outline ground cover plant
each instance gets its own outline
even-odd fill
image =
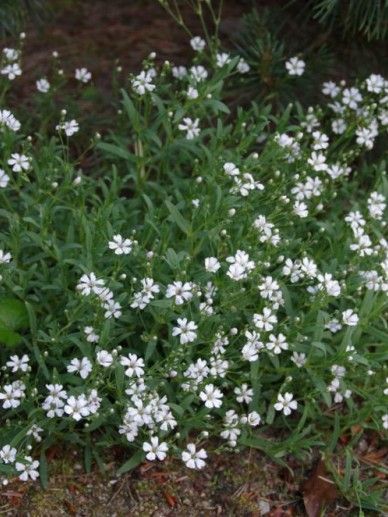
[[[22,106],[10,107],[8,96],[22,71],[21,49],[3,48],[1,69],[0,272],[1,407],[0,470],[4,484],[10,478],[47,480],[49,467],[45,453],[52,445],[63,442],[83,447],[86,468],[95,462],[103,466],[105,450],[116,444],[128,449],[128,459],[119,470],[121,474],[143,462],[178,458],[190,469],[203,469],[216,452],[235,451],[244,446],[258,448],[280,463],[290,452],[299,458],[315,447],[330,453],[335,449],[339,436],[355,426],[383,433],[387,426],[387,312],[388,266],[385,211],[388,189],[383,152],[379,151],[388,125],[388,82],[377,72],[350,85],[328,81],[320,87],[328,102],[305,110],[296,102],[277,115],[261,103],[231,110],[224,101],[229,85],[242,84],[250,66],[244,59],[221,50],[214,41],[195,36],[189,42],[196,55],[188,67],[156,62],[154,54],[145,59],[143,70],[132,76],[121,92],[120,112],[111,135],[82,135],[83,129],[70,106],[58,106],[62,74],[36,78],[36,100],[46,120],[36,128]],[[98,169],[82,173],[73,142],[82,137],[100,157]],[[297,56],[289,56],[281,69],[289,81],[298,81],[309,64]],[[356,496],[348,479],[344,495],[366,507],[377,508],[378,496],[362,488]],[[82,89],[94,80],[81,63],[73,77]]]

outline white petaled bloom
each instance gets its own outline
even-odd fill
[[[193,295],[192,290],[193,292],[193,283],[189,282],[182,283],[181,281],[174,281],[174,283],[167,286],[166,295],[167,298],[175,298],[174,302],[178,305],[181,305],[188,301],[192,299]]]
[[[230,63],[231,60],[230,55],[230,54],[224,52],[222,53],[217,53],[216,58],[216,66],[219,68],[221,68]]]
[[[190,40],[190,44],[193,50],[199,52],[203,51],[206,45],[206,43],[204,39],[199,36],[195,36]]]
[[[11,167],[14,172],[21,172],[24,170],[26,171],[30,169],[31,165],[31,158],[25,155],[17,153],[13,153],[7,162]]]
[[[29,358],[25,353],[21,358],[17,355],[10,356],[9,360],[6,364],[7,367],[10,368],[13,373],[20,371],[25,372],[27,372],[29,364]]]
[[[252,401],[253,397],[253,389],[249,387],[246,383],[242,383],[241,387],[236,387],[234,390],[234,394],[235,392],[237,402],[249,404]]]
[[[0,264],[10,263],[11,259],[12,261],[12,257],[11,253],[5,251],[0,249]]]
[[[6,48],[8,47],[4,48],[2,52],[6,59],[6,60],[11,62],[16,61],[18,60],[20,55],[20,51],[16,49],[12,48]]]
[[[253,314],[253,322],[256,327],[265,331],[272,331],[277,322],[277,318],[275,314],[266,306],[263,310],[262,314]]]
[[[16,470],[20,473],[18,478],[23,481],[28,481],[28,479],[35,481],[39,476],[38,468],[39,466],[39,460],[33,460],[29,455],[24,458],[25,463],[20,462],[16,462],[15,465]]]
[[[381,75],[377,74],[371,74],[366,80],[367,90],[372,93],[376,93],[378,94],[382,92],[384,88],[385,84],[385,80],[384,79]]]
[[[278,402],[274,404],[274,407],[276,411],[282,411],[285,416],[287,416],[291,414],[292,410],[296,410],[298,405],[296,400],[293,399],[293,394],[288,392],[286,392],[283,397],[283,395],[279,393],[277,398]]]
[[[83,357],[82,359],[74,358],[70,361],[70,363],[67,367],[67,371],[70,373],[78,373],[82,379],[86,379],[88,377],[92,370],[92,365],[90,361],[87,357]]]
[[[95,332],[94,328],[90,326],[86,326],[85,328],[84,326],[84,332],[86,336],[86,340],[91,343],[97,343],[99,340],[99,335]]]
[[[205,258],[205,268],[207,272],[212,273],[217,273],[221,266],[220,263],[217,258],[213,257],[209,257]]]
[[[217,388],[213,384],[209,384],[205,386],[204,391],[201,391],[199,395],[201,400],[204,402],[206,407],[211,409],[214,408],[221,408],[222,404],[223,393]]]
[[[136,93],[140,95],[144,95],[148,92],[152,92],[157,87],[152,83],[153,78],[152,74],[149,73],[149,71],[141,71],[132,81],[132,87]]]
[[[178,318],[177,323],[178,326],[173,328],[172,333],[173,336],[179,336],[180,342],[182,344],[193,342],[197,337],[196,331],[198,327],[194,321],[188,321],[187,318]]]
[[[5,109],[1,110],[0,111],[0,125],[5,126],[9,129],[14,132],[18,132],[21,127],[21,124],[14,116],[9,110]]]
[[[223,166],[223,169],[225,173],[229,176],[236,176],[240,175],[240,171],[239,169],[234,163],[230,162],[226,162]]]
[[[342,321],[345,325],[352,326],[357,326],[359,319],[358,315],[351,309],[348,309],[342,312]]]
[[[64,131],[65,135],[69,137],[73,135],[79,131],[79,126],[78,122],[74,119],[73,119],[69,121],[64,121],[57,125],[56,128],[57,131]]]
[[[0,450],[0,459],[4,464],[14,463],[16,458],[17,450],[9,444],[5,444]]]
[[[198,98],[199,94],[197,89],[191,86],[189,86],[186,92],[186,94],[188,98],[193,100]]]
[[[298,368],[302,368],[305,364],[307,360],[306,356],[307,355],[303,353],[299,353],[294,351],[292,357],[291,356],[291,360]]]
[[[43,93],[47,93],[50,89],[50,85],[49,81],[46,78],[42,78],[36,81],[36,87],[39,92]]]
[[[261,418],[259,414],[255,411],[251,412],[244,418],[243,424],[244,422],[252,427],[256,427],[260,424],[261,420]]]
[[[181,455],[182,460],[188,468],[195,469],[200,469],[204,468],[206,464],[204,460],[207,458],[207,454],[205,450],[201,449],[197,451],[194,443],[189,443],[187,446],[187,450],[183,451]]]
[[[6,174],[4,170],[0,169],[0,188],[6,188],[8,184],[10,179],[8,175]]]
[[[140,358],[135,354],[129,354],[128,357],[123,356],[119,359],[121,364],[126,367],[125,375],[129,377],[134,377],[134,376],[139,378],[143,376],[144,372],[144,359]]]
[[[14,80],[14,79],[22,74],[22,71],[18,63],[7,64],[4,68],[1,69],[1,74],[7,76],[9,80]]]
[[[333,98],[337,96],[340,92],[341,91],[340,87],[336,85],[333,81],[329,81],[323,83],[322,93],[329,96]]]
[[[95,274],[92,271],[89,275],[87,274],[82,275],[77,285],[77,290],[79,290],[83,296],[87,296],[93,293],[99,295],[105,284],[104,280],[97,278]]]
[[[342,99],[342,103],[347,106],[351,109],[355,110],[358,108],[358,104],[362,101],[362,97],[360,91],[355,87],[350,87],[352,88],[348,88],[344,89]]]
[[[183,122],[178,125],[178,129],[186,132],[186,139],[191,140],[199,136],[200,132],[199,124],[199,120],[198,118],[193,120],[189,117],[185,117],[184,119],[183,117]]]
[[[113,356],[108,351],[104,350],[99,350],[101,351],[97,352],[96,357],[97,363],[106,368],[112,365],[113,361]]]
[[[84,394],[77,397],[71,396],[67,399],[66,404],[64,409],[66,414],[72,417],[74,420],[79,421],[83,418],[90,415],[90,411],[88,406],[88,402]]]
[[[20,381],[14,381],[12,384],[4,385],[3,390],[0,394],[0,401],[2,401],[2,407],[5,409],[12,409],[17,407],[21,404],[21,400],[25,395],[25,391],[26,387],[24,383]]]
[[[124,238],[119,234],[112,236],[113,240],[108,242],[109,249],[113,250],[116,255],[127,255],[131,253],[134,242],[130,239]]]
[[[237,69],[239,73],[244,74],[248,73],[250,70],[250,65],[242,58],[241,57],[237,65]]]
[[[208,76],[208,73],[206,69],[201,65],[196,65],[198,66],[192,66],[190,69],[191,78],[196,82],[200,82],[205,80]]]
[[[152,462],[156,459],[162,461],[167,457],[168,446],[166,442],[159,443],[159,439],[156,435],[150,438],[150,442],[143,442],[143,450],[147,453],[145,458]]]
[[[294,76],[299,76],[303,75],[305,68],[305,62],[297,57],[292,57],[287,61],[285,65],[289,75]]]
[[[279,354],[284,350],[288,350],[288,344],[286,341],[286,337],[282,334],[281,333],[277,336],[270,334],[269,338],[269,342],[266,343],[266,347],[268,351],[273,351],[273,353],[277,355]]]
[[[188,74],[186,67],[182,66],[176,66],[172,68],[172,74],[174,78],[178,79],[182,79],[187,76],[187,72]]]
[[[388,429],[388,414],[386,414],[382,416],[382,421],[383,427],[384,429]]]
[[[76,69],[75,72],[75,79],[83,83],[88,83],[91,79],[92,76],[91,72],[89,72],[87,68],[83,67],[82,68]]]

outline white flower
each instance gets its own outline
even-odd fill
[[[134,242],[130,239],[125,239],[119,234],[113,236],[113,240],[108,242],[109,249],[114,250],[115,255],[126,255],[131,253]]]
[[[197,65],[199,66],[192,66],[190,69],[191,76],[192,78],[195,82],[199,82],[203,81],[208,77],[208,73],[206,69],[201,65]]]
[[[287,61],[285,65],[289,75],[294,76],[299,76],[303,75],[305,68],[305,62],[297,57],[292,57]]]
[[[172,68],[172,76],[178,79],[182,79],[187,76],[187,71],[186,67],[182,66],[176,66]]]
[[[99,295],[105,283],[104,280],[97,278],[95,274],[92,272],[88,275],[86,274],[82,275],[77,285],[77,289],[81,292],[81,294],[86,296],[92,293]]]
[[[199,123],[199,119],[192,120],[192,119],[188,117],[184,117],[186,118],[183,118],[183,122],[178,125],[178,129],[186,132],[186,139],[191,140],[198,136],[200,133]]]
[[[27,372],[28,368],[29,358],[25,353],[20,359],[18,355],[16,355],[10,356],[9,360],[6,364],[7,367],[10,368],[13,373],[18,372],[19,370],[23,372]]]
[[[188,301],[192,300],[193,294],[192,292],[193,288],[193,283],[189,282],[182,283],[181,281],[174,281],[174,283],[167,286],[166,295],[167,299],[168,298],[174,297],[176,305],[181,305]]]
[[[362,101],[362,97],[358,89],[359,88],[357,88],[353,87],[344,89],[343,94],[342,100],[343,104],[348,106],[351,109],[356,110],[358,107],[358,103]]]
[[[132,87],[136,93],[140,95],[144,95],[148,92],[152,92],[156,87],[152,82],[153,76],[148,72],[142,70],[132,81]]]
[[[217,53],[216,58],[216,66],[219,68],[221,68],[227,64],[229,64],[231,60],[230,58],[230,54],[224,52],[222,53]]]
[[[102,351],[97,352],[96,357],[97,363],[106,368],[112,365],[113,361],[113,357],[109,352],[105,350],[100,350]]]
[[[278,402],[274,404],[274,407],[276,411],[283,411],[283,414],[287,416],[291,414],[292,410],[296,410],[298,405],[296,400],[293,400],[293,394],[288,392],[286,392],[283,397],[279,392],[278,397]]]
[[[207,454],[205,450],[201,449],[197,452],[195,444],[189,443],[187,446],[187,450],[182,452],[181,458],[188,468],[195,469],[202,469],[206,464],[204,460],[207,458]]]
[[[340,91],[340,87],[337,86],[334,82],[330,81],[323,83],[322,93],[325,95],[327,95],[333,98],[337,96]]]
[[[199,52],[203,51],[206,45],[206,43],[204,39],[199,36],[195,36],[190,40],[190,44],[193,50]]]
[[[24,170],[26,171],[30,169],[31,163],[30,165],[31,160],[30,158],[25,155],[24,155],[17,153],[13,153],[7,163],[11,166],[13,171],[16,172],[21,172]]]
[[[382,92],[384,88],[385,82],[384,78],[381,75],[377,74],[371,74],[366,80],[367,89],[369,92],[376,93],[378,94]]]
[[[265,331],[269,331],[273,330],[274,326],[277,322],[277,317],[273,313],[269,307],[265,307],[262,314],[253,314],[253,322],[256,327]]]
[[[9,129],[15,132],[16,132],[20,129],[21,125],[21,124],[14,116],[9,110],[5,109],[1,110],[0,111],[0,124],[5,126]]]
[[[10,179],[8,175],[6,174],[4,170],[0,169],[0,188],[6,188],[8,184]]]
[[[281,333],[277,336],[270,334],[269,338],[269,342],[266,343],[266,346],[267,350],[273,351],[273,353],[277,355],[279,354],[284,350],[288,350],[288,344],[286,341],[286,337],[282,334]]]
[[[84,326],[84,332],[86,336],[86,340],[91,343],[97,343],[99,340],[99,335],[95,332],[94,328],[90,326],[86,326],[85,328]]]
[[[212,408],[221,408],[222,404],[223,393],[217,388],[213,384],[209,384],[205,386],[204,391],[201,391],[199,395],[201,400],[204,401],[206,407],[211,409]]]
[[[189,86],[187,91],[186,94],[188,98],[193,100],[198,98],[199,94],[197,89],[191,86]]]
[[[219,261],[214,257],[209,257],[205,258],[205,268],[207,272],[212,273],[217,273],[217,272],[221,266]]]
[[[74,119],[73,119],[69,121],[64,121],[57,125],[56,128],[57,132],[63,130],[68,137],[73,135],[79,131],[79,126],[78,122]]]
[[[291,359],[294,364],[299,368],[303,367],[306,362],[307,358],[306,359],[306,354],[302,353],[298,353],[294,351],[292,356]]]
[[[178,326],[173,328],[172,335],[180,337],[180,344],[184,344],[192,342],[198,337],[196,331],[198,327],[194,321],[188,321],[187,318],[178,318],[177,322]]]
[[[1,68],[1,74],[7,76],[9,80],[14,80],[16,77],[21,75],[22,73],[20,66],[16,63],[12,63],[14,64],[10,64],[6,65],[2,70]]]
[[[250,70],[250,65],[242,58],[241,57],[237,65],[237,69],[239,73],[244,74],[249,72]]]
[[[42,78],[36,81],[36,87],[38,91],[42,93],[46,93],[48,92],[50,88],[50,84],[46,78]]]
[[[82,359],[74,358],[70,361],[70,363],[67,367],[67,371],[70,373],[78,373],[82,379],[86,379],[89,375],[92,370],[92,365],[90,361],[87,357],[83,357]]]
[[[126,376],[131,377],[135,376],[139,378],[143,376],[144,372],[144,359],[140,358],[135,354],[129,354],[128,357],[123,356],[119,359],[121,364],[126,367],[125,374]]]
[[[65,412],[75,420],[78,421],[90,414],[90,411],[88,406],[88,402],[84,394],[77,397],[73,396],[69,397],[66,402],[65,409],[64,407]]]
[[[253,397],[253,392],[252,388],[249,388],[247,384],[243,383],[240,387],[236,387],[234,390],[234,394],[235,392],[237,402],[249,404],[252,401]]]
[[[5,444],[0,451],[0,459],[3,463],[7,464],[10,463],[14,463],[16,458],[17,450],[9,444]]]
[[[12,259],[11,253],[5,251],[0,249],[0,264],[10,263],[10,262]]]
[[[348,309],[342,312],[342,321],[345,325],[352,326],[357,326],[359,320],[358,315],[354,313],[352,309]]]
[[[19,58],[20,52],[19,50],[12,48],[4,48],[2,52],[7,60],[13,62],[11,61],[15,61]]]
[[[167,457],[168,446],[166,442],[159,443],[159,439],[156,435],[150,438],[150,442],[143,442],[143,451],[147,452],[146,457],[149,461],[153,461],[156,459],[162,461]]]
[[[382,416],[382,421],[383,427],[384,429],[388,429],[388,414],[386,414]]]
[[[85,83],[89,82],[91,80],[92,74],[84,67],[75,70],[75,76],[76,80],[81,81],[79,82]]]
[[[39,476],[38,468],[39,466],[39,460],[33,460],[28,456],[23,459],[27,463],[16,462],[15,467],[18,472],[20,472],[19,479],[23,481],[30,479],[35,481]]]

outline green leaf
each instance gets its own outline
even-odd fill
[[[0,323],[2,323],[4,327],[16,331],[28,327],[28,314],[24,303],[18,299],[8,298],[2,298],[0,301]]]
[[[143,461],[145,454],[142,450],[138,450],[140,451],[135,452],[130,459],[121,466],[117,471],[117,475],[121,475],[129,471],[134,469],[136,467]]]
[[[13,347],[19,345],[22,341],[22,336],[14,331],[0,325],[0,344],[2,344],[9,347]]]
[[[187,235],[190,233],[190,224],[182,215],[176,207],[170,201],[166,200],[165,203],[171,215],[172,220],[176,223],[179,228]]]

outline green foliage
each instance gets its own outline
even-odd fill
[[[31,19],[37,23],[41,22],[47,15],[48,6],[45,0],[1,0],[0,5],[0,36],[9,35],[15,35],[23,29],[27,19]]]
[[[359,32],[365,35],[368,40],[385,40],[388,33],[388,0],[366,0],[362,1],[356,0],[348,0],[344,2],[340,0],[312,0],[309,5],[314,17],[323,24],[329,27],[330,29],[343,30],[351,35]]]

